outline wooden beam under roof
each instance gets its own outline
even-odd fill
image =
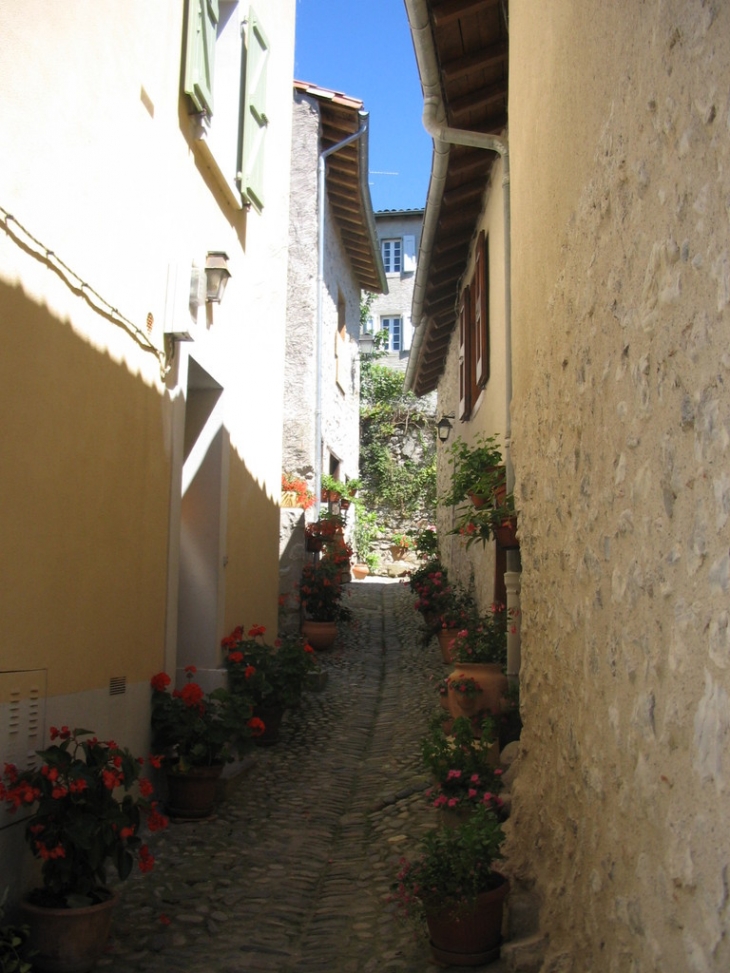
[[[491,85],[479,88],[469,94],[457,98],[450,102],[449,109],[453,118],[457,119],[467,113],[474,110],[505,102],[507,97],[507,82],[505,78]]]
[[[466,202],[480,197],[484,192],[486,188],[485,182],[482,180],[467,182],[444,191],[442,198],[444,203],[448,207],[455,205],[460,205]]]
[[[466,16],[470,16],[485,10],[499,5],[500,0],[447,0],[432,6],[432,18],[435,26],[440,27]]]
[[[508,45],[505,40],[481,50],[476,51],[471,54],[460,56],[442,65],[442,75],[446,83],[457,80],[472,72],[492,67],[501,63],[507,64],[508,56]]]

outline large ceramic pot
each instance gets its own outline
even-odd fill
[[[362,580],[369,575],[369,568],[367,564],[359,563],[352,564],[351,573],[355,580]]]
[[[168,797],[167,811],[172,817],[192,819],[200,819],[210,816],[215,803],[218,781],[224,768],[220,764],[207,767],[197,767],[183,773],[171,770],[167,774]]]
[[[457,633],[457,628],[440,628],[437,633],[437,637],[443,660],[444,663],[453,663],[452,652],[453,642]]]
[[[85,973],[92,969],[104,951],[109,934],[113,910],[118,901],[117,893],[108,892],[108,898],[97,904],[80,908],[50,908],[23,901],[20,907],[23,921],[30,929],[29,948],[32,952],[33,969],[45,973]]]
[[[480,966],[496,960],[500,953],[503,906],[509,887],[508,880],[499,874],[500,883],[496,888],[480,894],[471,908],[466,907],[427,911],[426,918],[429,930],[432,954],[438,963],[449,966]]]
[[[456,663],[454,671],[449,675],[449,682],[457,682],[460,678],[473,679],[478,683],[482,691],[476,698],[476,707],[473,700],[449,687],[449,710],[453,716],[472,716],[477,712],[488,712],[495,716],[501,714],[508,687],[508,682],[499,663]]]
[[[335,621],[316,621],[309,619],[305,619],[302,623],[301,632],[308,643],[316,650],[322,650],[331,648],[335,641],[337,636],[337,626]]]

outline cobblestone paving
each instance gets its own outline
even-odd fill
[[[438,822],[423,793],[428,784],[420,762],[420,741],[436,705],[435,684],[444,674],[436,640],[427,645],[408,589],[398,584],[365,583],[348,586],[353,619],[333,649],[318,655],[328,678],[323,691],[306,694],[301,707],[286,714],[279,744],[255,750],[251,768],[211,818],[200,822],[174,822],[149,842],[158,863],[151,875],[135,875],[121,887],[110,944],[98,967],[106,973],[268,973],[426,973],[440,969],[431,960],[426,930],[399,920],[388,897],[400,855],[414,853],[421,835]],[[483,968],[492,973],[503,971],[502,961]]]

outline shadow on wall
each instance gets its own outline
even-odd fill
[[[21,289],[0,282],[0,331],[3,353],[0,357],[0,412],[5,421],[1,445],[0,515],[5,581],[0,590],[0,611],[4,620],[3,668],[48,668],[48,695],[77,692],[109,683],[110,677],[124,675],[130,682],[146,677],[157,659],[161,664],[165,618],[170,460],[164,433],[164,399],[161,393],[97,350],[44,307],[29,299]]]

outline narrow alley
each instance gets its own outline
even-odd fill
[[[319,656],[328,681],[322,691],[307,693],[300,709],[287,714],[279,744],[255,750],[251,767],[208,821],[190,823],[174,822],[151,846],[157,862],[150,876],[137,875],[121,888],[111,943],[98,968],[110,973],[146,970],[168,973],[320,973],[421,973],[438,968],[431,959],[426,932],[397,918],[388,896],[401,854],[415,852],[420,836],[438,821],[424,793],[429,783],[420,761],[420,740],[436,703],[435,684],[444,671],[435,641],[424,646],[423,631],[408,588],[399,584],[369,583],[348,586],[353,619],[332,651]],[[487,968],[494,973],[504,969],[500,960]]]

